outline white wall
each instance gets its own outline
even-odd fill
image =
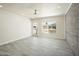
[[[25,17],[18,15],[14,13],[8,12],[10,11],[2,10],[0,8],[0,45],[3,44],[7,43],[8,42],[13,41],[24,38],[31,36],[31,23],[29,19]]]
[[[52,36],[53,38],[60,38],[60,39],[64,39],[64,28],[66,28],[64,27],[64,16],[63,15],[60,15],[60,16],[44,17],[44,18],[35,18],[35,19],[32,19],[32,23],[34,23],[37,22],[38,23],[38,28],[39,30],[38,30],[38,35],[41,35],[43,34],[42,31],[40,30],[42,25],[42,20],[48,20],[48,21],[56,21],[56,33],[55,34],[50,34],[49,36]],[[48,35],[47,36],[48,36]]]

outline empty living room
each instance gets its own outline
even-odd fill
[[[79,3],[0,3],[0,56],[79,56]]]

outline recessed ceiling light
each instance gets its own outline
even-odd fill
[[[57,6],[57,8],[62,8],[59,6]]]
[[[1,4],[0,7],[3,7]]]

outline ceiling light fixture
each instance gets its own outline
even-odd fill
[[[1,4],[0,7],[3,7]]]

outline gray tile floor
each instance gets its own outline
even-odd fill
[[[29,37],[31,38],[23,39],[19,40],[5,45],[1,46],[0,47],[0,56],[72,56],[73,54],[69,47],[65,41],[66,40],[58,39],[52,39],[41,37]]]

